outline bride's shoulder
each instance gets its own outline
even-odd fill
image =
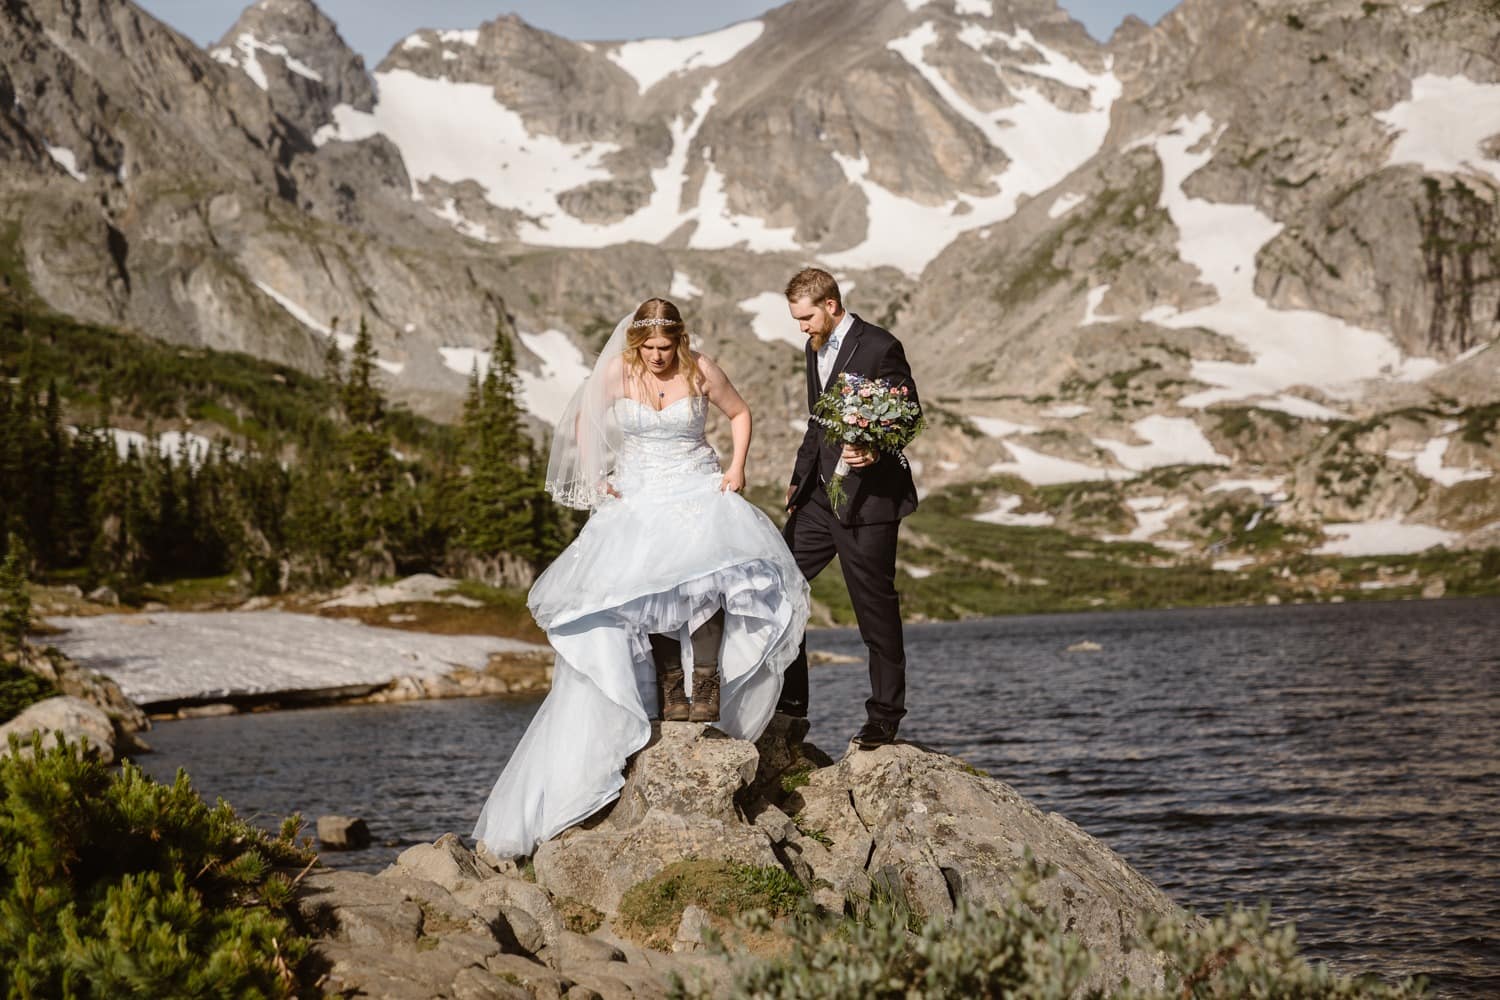
[[[695,360],[699,374],[706,379],[721,379],[726,377],[722,368],[711,356],[695,351]]]

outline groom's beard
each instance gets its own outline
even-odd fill
[[[832,331],[821,335],[815,334],[810,335],[810,341],[813,352],[816,354],[820,352],[829,339]]]

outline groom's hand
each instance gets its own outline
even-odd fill
[[[784,507],[789,513],[795,510],[791,503],[797,489],[796,485],[792,485],[787,488]]]
[[[863,468],[874,464],[878,459],[878,453],[871,450],[850,445],[843,445],[842,458],[851,468]]]

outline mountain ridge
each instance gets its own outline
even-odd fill
[[[1500,539],[1496,440],[1443,430],[1493,402],[1500,369],[1500,257],[1494,227],[1500,142],[1475,114],[1439,134],[1423,123],[1458,106],[1500,110],[1500,71],[1479,46],[1485,15],[1460,5],[1186,0],[1154,27],[1127,21],[1102,45],[1051,1],[801,0],[694,38],[580,44],[503,17],[474,29],[412,32],[369,71],[311,0],[254,4],[208,53],[128,5],[28,0],[0,31],[0,53],[33,47],[34,58],[0,61],[0,157],[26,167],[0,185],[0,216],[13,220],[34,286],[57,309],[194,343],[243,349],[315,371],[325,343],[367,318],[393,395],[425,412],[450,416],[500,317],[515,328],[524,392],[540,426],[555,415],[618,313],[650,293],[677,295],[756,407],[762,448],[788,455],[801,433],[799,338],[775,289],[810,258],[838,270],[855,309],[901,334],[933,411],[930,431],[911,449],[927,484],[1019,475],[1029,484],[1120,482],[1102,515],[991,486],[989,515],[1169,542],[1195,554],[1244,544],[1245,527],[1208,527],[1221,483],[1252,483],[1245,501],[1307,526],[1411,518],[1452,544]],[[1221,480],[1164,489],[1150,477],[1169,466],[1221,467]]]

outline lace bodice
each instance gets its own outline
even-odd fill
[[[626,396],[613,403],[624,438],[617,458],[616,478],[637,480],[644,477],[657,482],[683,475],[717,473],[720,469],[717,454],[707,441],[704,432],[708,403],[704,396],[689,396],[658,410]]]

